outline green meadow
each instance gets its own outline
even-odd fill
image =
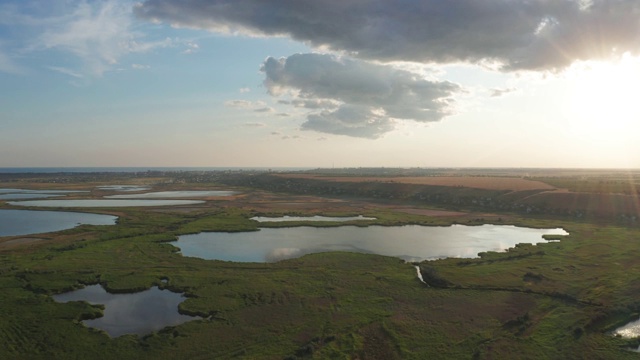
[[[571,235],[551,238],[552,242],[534,246],[523,244],[503,253],[483,253],[477,259],[447,259],[411,264],[394,257],[341,252],[313,254],[275,263],[237,263],[184,257],[169,243],[179,235],[204,231],[255,231],[260,227],[311,225],[315,223],[257,223],[248,219],[257,213],[230,205],[187,212],[140,209],[101,209],[105,213],[117,213],[120,217],[117,226],[84,226],[39,237],[46,240],[0,249],[0,359],[75,359],[79,358],[130,359],[184,358],[291,359],[632,359],[640,356],[628,349],[638,346],[638,341],[610,336],[610,330],[640,316],[640,261],[637,256],[640,229],[555,219],[507,217],[501,223],[535,227],[564,227]],[[179,312],[203,318],[139,337],[131,334],[111,339],[106,333],[83,325],[82,320],[100,317],[103,307],[82,302],[56,303],[50,295],[77,289],[89,284],[100,284],[113,293],[137,292],[154,286],[184,293],[187,298],[179,307]],[[363,224],[397,225],[410,224],[437,225],[482,223],[481,218],[449,218],[402,214],[389,209],[376,209],[362,215],[378,218]],[[427,285],[417,279],[415,265],[419,266]],[[319,226],[339,226],[345,223],[323,223]],[[359,215],[333,212],[325,215]]]

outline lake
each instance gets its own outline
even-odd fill
[[[111,191],[128,192],[141,191],[148,190],[151,188],[146,186],[130,185],[108,185],[106,186],[98,186],[97,188],[100,190]]]
[[[479,252],[492,251],[503,251],[520,243],[544,243],[543,235],[569,235],[562,229],[537,229],[504,225],[488,225],[470,226],[456,225],[445,227],[434,227],[413,225],[392,227],[376,226],[363,227],[349,226],[329,228],[295,227],[272,229],[266,228],[256,232],[223,233],[219,232],[209,232],[179,236],[177,241],[170,243],[179,248],[184,256],[240,262],[272,262],[302,256],[306,254],[333,251],[345,251],[393,256],[409,261],[418,261],[449,257],[475,258]]]
[[[11,200],[32,199],[37,199],[66,196],[63,194],[56,194],[36,193],[4,193],[0,195],[0,200]]]
[[[176,198],[210,197],[231,196],[237,194],[237,192],[231,191],[204,191],[188,190],[186,191],[169,191],[153,192],[138,194],[113,195],[104,197],[107,199],[153,199]]]
[[[65,200],[42,200],[16,201],[8,202],[9,204],[19,206],[50,207],[136,207],[159,206],[193,205],[205,203],[204,201],[198,200],[146,200],[142,199],[138,200],[130,199],[87,199]]]
[[[118,217],[108,215],[73,212],[43,211],[0,209],[0,236],[12,236],[34,234],[58,231],[72,228],[82,224],[97,225],[114,225]]]
[[[37,190],[25,189],[5,188],[0,188],[0,194],[13,193],[20,193],[43,194],[62,194],[81,193],[85,193],[89,191],[81,190]]]
[[[0,188],[0,200],[9,200],[32,199],[39,199],[64,196],[68,194],[77,193],[85,193],[89,191],[73,190],[36,190],[22,189],[4,188]]]
[[[167,327],[181,324],[188,321],[199,319],[201,317],[183,315],[178,312],[178,305],[186,299],[182,294],[160,289],[156,287],[141,292],[128,294],[110,294],[101,285],[91,285],[79,290],[52,296],[56,302],[85,301],[91,304],[101,304],[105,306],[102,317],[83,321],[84,325],[106,331],[112,338],[127,334],[144,335]]]

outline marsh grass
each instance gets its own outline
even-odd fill
[[[447,282],[442,288],[428,287],[418,281],[413,266],[393,257],[341,252],[313,254],[275,263],[237,263],[182,257],[170,243],[177,235],[205,231],[256,231],[258,226],[335,226],[347,223],[278,223],[262,224],[249,220],[253,213],[231,207],[193,213],[164,213],[132,209],[117,209],[120,219],[116,226],[83,226],[51,235],[49,240],[18,248],[0,251],[0,358],[114,358],[125,359],[166,358],[383,358],[388,359],[461,358],[585,358],[616,359],[633,358],[637,355],[625,350],[632,342],[610,336],[605,332],[639,312],[640,262],[636,258],[640,229],[541,219],[510,218],[508,223],[534,227],[563,227],[571,234],[554,243],[518,246],[504,253],[483,253],[479,259],[446,259],[422,263]],[[102,332],[83,326],[81,320],[100,316],[102,309],[83,302],[57,303],[49,296],[99,282],[110,292],[135,292],[155,286],[186,294],[187,300],[180,304],[178,311],[203,318],[140,337],[131,335],[113,339]],[[435,218],[378,210],[363,215],[377,217],[375,221],[357,225],[451,225],[453,218]],[[456,223],[481,224],[478,217],[455,219]]]

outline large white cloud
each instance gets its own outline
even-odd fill
[[[361,58],[386,61],[399,60],[433,63],[468,62],[494,63],[504,70],[530,69],[535,70],[561,69],[576,60],[603,59],[629,52],[635,54],[640,53],[640,3],[636,0],[425,0],[323,0],[185,0],[177,2],[172,0],[148,0],[134,9],[137,15],[144,18],[170,22],[176,25],[207,29],[212,31],[272,36],[287,36],[318,47],[344,51]]]
[[[311,53],[312,54],[296,54],[285,58],[277,59],[270,57],[265,60],[261,69],[265,74],[265,85],[270,93],[277,96],[285,94],[294,97],[290,105],[316,110],[307,116],[307,121],[302,125],[302,129],[367,138],[376,138],[393,129],[397,120],[409,120],[423,122],[438,121],[451,114],[452,95],[462,89],[452,82],[427,80],[423,75],[387,65],[375,64],[365,61],[332,55]]]

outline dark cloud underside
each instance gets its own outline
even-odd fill
[[[178,25],[224,32],[233,32],[274,36],[286,36],[320,47],[349,52],[353,56],[384,61],[400,60],[431,63],[470,62],[496,62],[504,70],[530,69],[535,70],[560,69],[576,60],[601,59],[627,52],[637,54],[640,50],[640,3],[636,0],[484,0],[349,0],[185,0],[177,2],[172,0],[148,0],[134,9],[141,18],[165,21]]]

